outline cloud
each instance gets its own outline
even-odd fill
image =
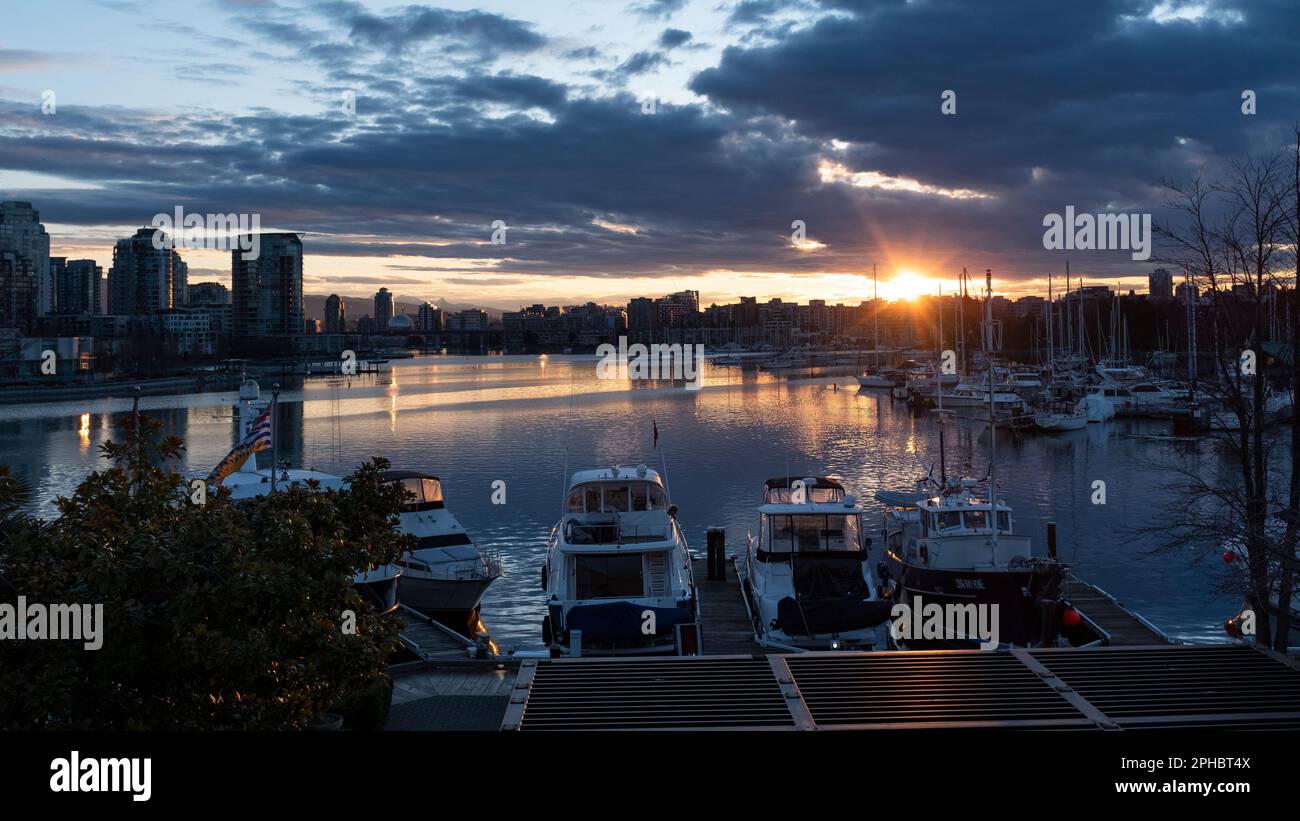
[[[647,2],[633,5],[632,10],[643,17],[652,18],[668,18],[686,6],[687,0],[647,0]]]
[[[661,34],[658,41],[660,47],[666,49],[670,49],[682,46],[691,41],[692,37],[691,32],[679,29],[671,28],[667,28]]]

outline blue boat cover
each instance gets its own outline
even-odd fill
[[[654,636],[662,636],[671,634],[676,624],[690,622],[692,618],[691,610],[679,607],[665,608],[639,605],[624,601],[575,606],[568,612],[565,625],[566,630],[582,630],[583,642],[632,642],[648,638],[652,635],[641,631],[646,620],[645,615],[649,610],[654,612]]]

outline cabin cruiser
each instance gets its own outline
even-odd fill
[[[763,505],[759,507],[759,534],[751,535],[743,562],[737,562],[744,598],[759,644],[789,651],[826,650],[867,650],[884,644],[881,625],[889,619],[892,602],[878,599],[876,580],[868,562],[870,539],[864,537],[861,525],[862,511],[836,480],[825,477],[782,477],[766,480]]]
[[[477,609],[486,590],[502,573],[499,559],[485,554],[475,546],[466,531],[446,507],[441,479],[418,471],[390,470],[379,473],[382,480],[401,484],[407,495],[407,500],[399,509],[401,531],[415,537],[417,546],[398,563],[403,571],[398,587],[398,595],[402,604],[424,612],[466,614]]]
[[[398,609],[398,587],[402,569],[394,565],[382,565],[358,572],[353,576],[353,585],[362,598],[371,604],[380,615],[390,615]],[[229,489],[232,501],[237,503],[270,493],[272,489],[272,474],[270,469],[244,469],[232,473],[222,480],[222,486]],[[275,478],[276,489],[297,485],[307,486],[309,482],[315,482],[319,490],[343,490],[346,486],[346,480],[336,475],[309,469],[295,469],[281,468]]]
[[[672,653],[677,647],[677,627],[697,623],[697,600],[688,546],[660,475],[645,465],[579,471],[573,475],[565,494],[562,517],[552,531],[541,576],[543,592],[547,594],[547,612],[542,625],[543,639],[555,656]]]
[[[945,407],[954,408],[988,408],[990,403],[990,394],[986,386],[963,383],[950,391],[942,391],[942,402]],[[995,391],[992,396],[992,402],[998,412],[1019,413],[1023,408],[1024,403],[1021,397],[1016,393]]]
[[[1001,645],[1053,646],[1060,627],[1055,616],[1062,600],[1061,587],[1068,566],[1056,560],[1033,558],[1030,537],[1015,533],[1011,507],[1002,502],[992,503],[975,495],[975,479],[943,480],[936,489],[923,479],[912,492],[880,490],[874,496],[885,505],[883,528],[885,558],[879,569],[883,597],[909,604],[918,599],[925,605],[998,605],[998,632]],[[958,635],[936,640],[939,647],[971,647],[979,642]],[[908,647],[925,646],[930,642],[908,641]]]

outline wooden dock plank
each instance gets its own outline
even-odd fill
[[[700,598],[700,616],[703,633],[703,654],[708,655],[724,655],[769,654],[772,650],[759,646],[754,641],[753,630],[742,596],[740,585],[731,562],[730,554],[725,564],[727,580],[708,580],[707,575],[707,563],[702,559],[693,560],[693,571]]]

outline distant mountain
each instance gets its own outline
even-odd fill
[[[346,315],[351,321],[361,316],[374,314],[373,294],[365,296],[341,294],[345,304]],[[324,308],[328,295],[314,294],[303,294],[304,317],[322,319],[325,314]],[[472,307],[480,307],[488,313],[490,319],[500,319],[503,310],[495,307],[453,303],[443,298],[431,301],[435,306],[440,308],[446,313],[452,313]],[[417,314],[423,299],[410,296],[395,297],[395,311],[399,314]]]

